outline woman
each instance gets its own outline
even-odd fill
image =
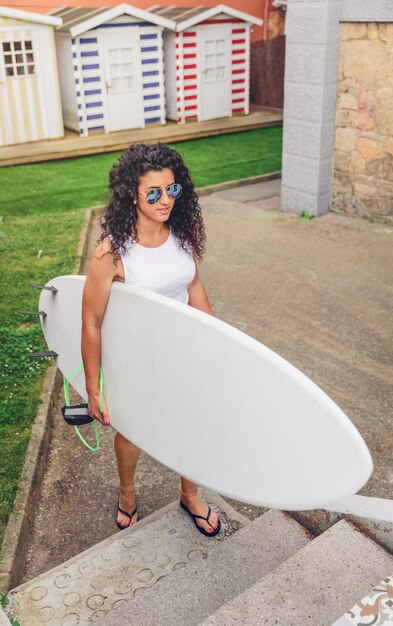
[[[99,376],[101,335],[101,327],[113,280],[147,288],[214,315],[205,290],[198,273],[197,260],[201,260],[205,249],[205,231],[197,196],[187,169],[178,153],[163,144],[149,146],[140,144],[131,146],[122,155],[109,174],[111,196],[102,219],[100,242],[91,258],[83,296],[82,323],[82,350],[90,415],[106,426],[110,423],[105,397],[101,414],[99,397]],[[134,476],[140,450],[117,432],[114,443],[120,482],[116,523],[121,530],[132,525],[138,520],[134,491]],[[198,485],[182,477],[180,490],[181,496],[180,505],[193,519],[198,531],[207,536],[214,536],[221,530],[218,516],[199,498]]]

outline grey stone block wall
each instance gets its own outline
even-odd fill
[[[343,0],[343,4],[341,14],[341,21],[356,22],[393,22],[393,4],[392,0]]]
[[[281,203],[282,209],[299,213],[303,211],[317,215],[325,213],[329,208],[331,191],[337,84],[340,41],[340,21],[393,21],[393,0],[288,0],[286,23],[286,44],[284,106],[284,129]]]
[[[286,21],[286,64],[284,106],[284,133],[281,204],[283,209],[300,213],[304,211],[318,215],[327,211],[329,207],[334,130],[335,106],[339,51],[339,22],[342,0],[289,0]]]

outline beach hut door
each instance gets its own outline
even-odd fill
[[[105,32],[101,39],[101,48],[104,59],[105,74],[104,78],[106,95],[105,100],[105,132],[112,132],[132,128],[144,127],[143,102],[141,74],[141,63],[138,37],[130,33]]]
[[[231,51],[231,33],[230,29],[222,26],[218,27],[209,26],[209,27],[199,29],[198,46],[198,55],[201,69],[200,86],[200,120],[206,120],[229,116],[231,115],[231,69],[230,65]]]

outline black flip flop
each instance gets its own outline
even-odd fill
[[[120,524],[117,520],[117,516],[118,512],[119,512],[127,517],[131,520],[133,516],[137,513],[137,506],[131,514],[120,508],[119,504],[120,500],[120,497],[118,497],[118,501],[116,517],[116,523],[119,529],[123,530],[130,527],[130,524],[126,525],[124,525]]]
[[[203,528],[197,524],[196,519],[202,519],[210,524],[209,520],[212,508],[208,507],[208,514],[206,518],[200,515],[193,514],[185,504],[180,499],[180,504],[181,508],[185,511],[192,517],[195,524],[199,532],[208,537],[214,537],[220,532],[221,526],[220,520],[218,518],[218,526],[213,532],[209,533]]]

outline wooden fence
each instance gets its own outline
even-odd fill
[[[250,102],[265,106],[283,109],[284,91],[285,44],[285,36],[281,36],[270,40],[255,42],[251,44],[250,67]]]

